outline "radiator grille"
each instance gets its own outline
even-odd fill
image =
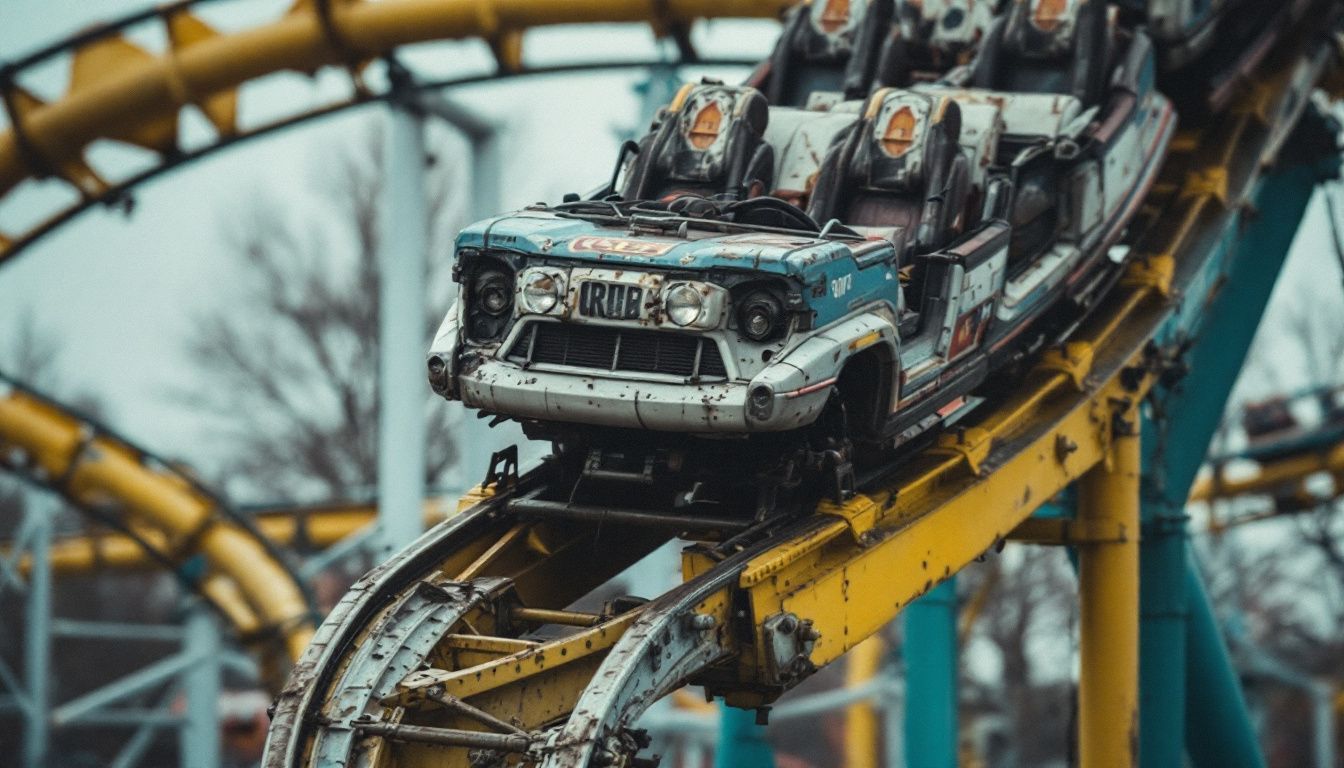
[[[564,323],[531,323],[513,346],[509,357],[535,363],[564,365],[612,371],[664,374],[685,377],[696,376],[726,378],[727,371],[717,345],[707,338],[676,333],[613,328]]]

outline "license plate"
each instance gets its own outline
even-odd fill
[[[614,320],[633,320],[641,317],[645,290],[640,285],[594,281],[580,282],[578,309],[579,314],[587,317]]]

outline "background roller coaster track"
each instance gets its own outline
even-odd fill
[[[344,0],[299,0],[285,16],[271,23],[238,32],[218,33],[191,12],[195,6],[221,0],[195,0],[135,14],[75,36],[0,68],[0,95],[10,126],[0,134],[0,201],[25,181],[48,178],[60,181],[77,193],[75,202],[54,205],[49,213],[23,232],[0,233],[0,264],[92,205],[124,203],[131,188],[166,171],[242,141],[369,102],[403,97],[409,88],[436,88],[525,75],[604,70],[668,62],[637,61],[580,63],[531,68],[524,64],[523,33],[528,29],[558,25],[609,23],[650,23],[658,34],[678,39],[684,64],[696,58],[684,32],[697,18],[776,18],[794,0],[588,0],[560,3],[543,0],[389,0],[373,3]],[[351,96],[346,101],[295,113],[246,130],[238,124],[238,87],[280,70],[312,73],[326,66],[342,66],[349,76]],[[367,63],[413,43],[470,38],[485,40],[495,55],[499,71],[425,84],[405,83],[391,76],[383,93],[373,91],[363,76]],[[86,161],[85,151],[96,141],[106,139],[143,147],[156,153],[153,167],[117,182],[105,179]],[[19,84],[23,74],[65,52],[73,55],[69,90],[59,99],[47,104]],[[211,143],[188,151],[178,144],[178,123],[183,109],[196,106],[216,131]],[[127,41],[124,31],[145,24],[159,24],[169,44],[157,54]],[[754,64],[747,61],[705,60],[704,65]]]
[[[1281,440],[1248,448],[1245,452],[1211,458],[1212,472],[1198,480],[1191,492],[1190,501],[1211,503],[1230,501],[1259,496],[1269,497],[1272,503],[1268,510],[1224,514],[1215,507],[1210,507],[1209,529],[1216,532],[1233,527],[1289,515],[1304,513],[1319,509],[1344,495],[1344,428],[1336,423],[1311,432],[1296,434]],[[1255,462],[1255,473],[1229,478],[1227,467],[1234,462]],[[1308,486],[1308,479],[1327,475],[1333,483],[1332,493],[1324,495]]]
[[[138,448],[97,423],[0,375],[0,464],[28,480],[62,495],[72,506],[134,538],[153,559],[180,576],[222,614],[244,642],[258,652],[270,685],[276,688],[289,662],[297,658],[311,638],[316,619],[298,578],[281,553],[254,526],[177,467]],[[188,577],[181,565],[198,558],[204,565],[200,574]]]
[[[1015,392],[928,451],[896,467],[845,505],[826,503],[803,520],[771,520],[725,541],[695,543],[683,552],[684,584],[647,603],[580,615],[566,612],[592,589],[668,538],[653,528],[520,517],[514,503],[548,483],[544,466],[517,481],[482,489],[454,516],[358,583],[322,626],[278,701],[264,768],[332,765],[469,766],[468,745],[504,754],[530,750],[527,761],[550,768],[622,764],[641,744],[633,723],[654,700],[691,681],[741,707],[763,706],[809,671],[833,661],[891,620],[905,605],[1007,538],[1054,543],[1115,542],[1136,532],[1030,519],[1032,512],[1091,469],[1107,461],[1114,438],[1136,423],[1141,400],[1219,285],[1232,235],[1265,167],[1275,158],[1332,58],[1325,44],[1298,58],[1290,41],[1281,46],[1227,116],[1180,134],[1134,228],[1142,235],[1120,284],[1068,343],[1045,353]],[[583,627],[560,637],[528,633],[547,623]]]

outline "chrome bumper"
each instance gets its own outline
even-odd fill
[[[781,432],[808,425],[818,418],[830,395],[830,387],[781,393],[769,383],[769,398],[759,397],[756,406],[751,403],[752,393],[763,385],[760,378],[750,384],[729,382],[696,384],[631,380],[527,369],[504,360],[475,358],[457,378],[458,394],[466,406],[519,418],[649,430],[703,433]]]

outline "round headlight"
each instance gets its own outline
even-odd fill
[[[476,281],[475,293],[478,306],[486,313],[495,316],[504,315],[511,307],[513,295],[513,289],[512,282],[506,274],[500,271],[491,270],[481,274]]]
[[[521,292],[523,306],[527,311],[537,314],[546,314],[555,308],[560,301],[561,295],[561,290],[559,282],[554,275],[538,272],[534,272],[526,277]]]
[[[666,296],[664,305],[667,316],[677,325],[683,327],[691,325],[700,319],[704,311],[704,300],[700,292],[690,285],[682,284],[672,287]]]
[[[743,302],[739,311],[739,323],[741,332],[753,341],[763,341],[775,335],[781,315],[780,305],[773,295],[766,292],[758,292],[752,294]]]

